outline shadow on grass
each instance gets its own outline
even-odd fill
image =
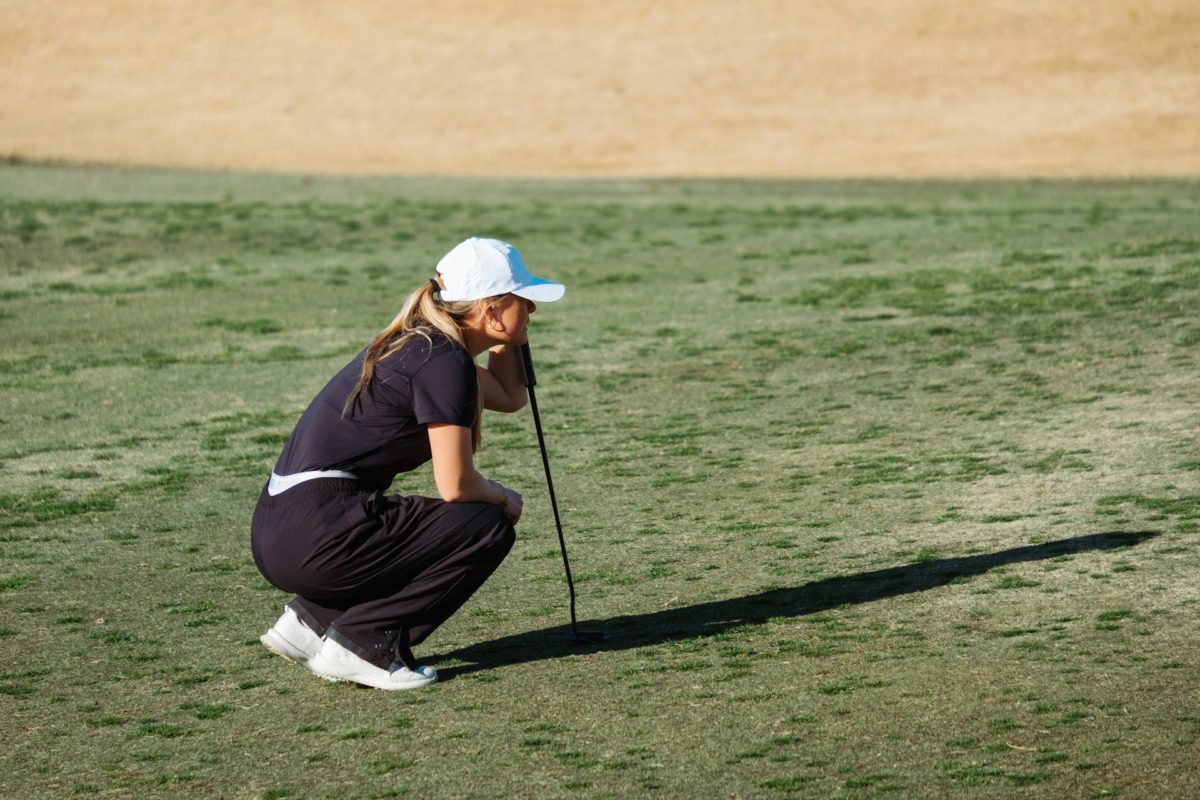
[[[580,631],[603,631],[612,638],[601,642],[580,645],[567,641],[569,625],[555,626],[499,638],[442,654],[432,661],[461,661],[469,663],[438,668],[442,680],[484,669],[584,653],[622,650],[679,640],[709,636],[743,626],[762,623],[772,619],[804,616],[844,606],[860,604],[937,588],[958,578],[980,575],[1007,564],[1045,560],[1069,554],[1131,547],[1160,535],[1156,531],[1098,533],[973,556],[942,559],[816,581],[795,587],[777,589],[747,596],[601,620],[589,620],[579,623]]]

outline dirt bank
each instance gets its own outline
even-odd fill
[[[0,155],[171,165],[344,172],[552,175],[1015,176],[1200,174],[1200,23],[1196,0],[971,0],[875,0],[845,3],[768,0],[441,0],[435,4],[301,0],[72,0],[0,0]]]

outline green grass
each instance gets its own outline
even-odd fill
[[[6,164],[0,166],[0,627],[1,785],[11,797],[377,798],[392,797],[1196,797],[1200,719],[1194,710],[1198,634],[1196,397],[1200,396],[1200,185],[1194,181],[990,182],[507,181],[267,176]],[[469,234],[510,237],[536,271],[567,282],[566,300],[537,309],[532,325],[539,397],[584,623],[613,637],[587,649],[564,642],[567,594],[529,412],[486,419],[481,469],[524,491],[527,509],[512,556],[471,602],[419,650],[444,681],[400,696],[326,683],[266,652],[257,639],[286,599],[257,574],[247,549],[250,512],[273,461],[304,404],[391,316],[449,246]],[[428,470],[398,479],[396,492],[434,493]]]

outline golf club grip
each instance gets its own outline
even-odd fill
[[[529,345],[527,342],[521,346],[522,363],[524,371],[526,387],[532,387],[536,385],[536,378]]]

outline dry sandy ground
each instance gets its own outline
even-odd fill
[[[0,156],[302,171],[517,175],[981,176],[1200,175],[1200,0],[451,0],[0,0]]]

